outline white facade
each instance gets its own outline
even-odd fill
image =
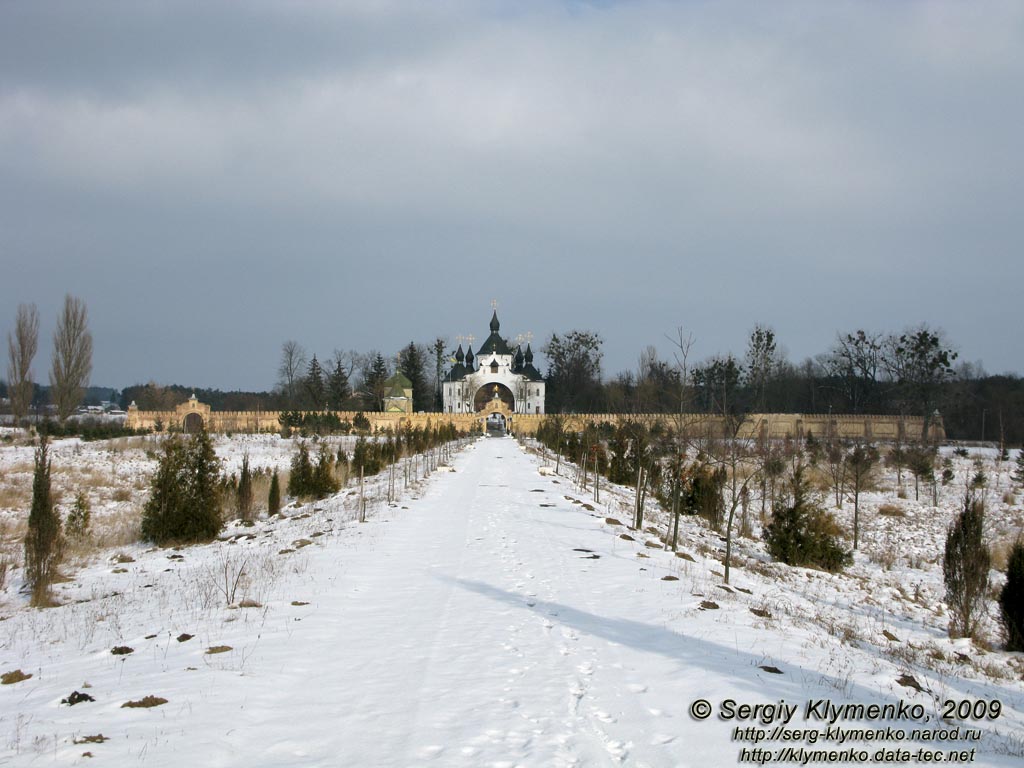
[[[511,355],[489,355],[482,361],[479,369],[457,381],[444,381],[443,386],[443,400],[445,413],[475,413],[474,401],[481,388],[489,388],[497,384],[505,387],[511,392],[514,399],[514,412],[522,414],[529,413],[544,414],[545,386],[544,381],[531,381],[521,373],[512,373]],[[492,365],[497,362],[497,371],[492,370]]]
[[[518,414],[544,414],[545,384],[539,373],[532,365],[532,351],[528,346],[525,352],[520,348],[513,350],[498,334],[499,325],[495,314],[491,322],[491,335],[481,347],[476,359],[471,350],[463,357],[461,345],[456,355],[456,362],[443,383],[443,406],[446,413],[475,413],[486,410],[489,402],[496,398],[504,402],[509,409]]]

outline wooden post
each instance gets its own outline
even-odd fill
[[[594,463],[594,497],[595,503],[600,503],[600,475],[597,455],[595,452]]]
[[[360,506],[359,517],[359,522],[361,523],[365,522],[365,506],[364,483],[364,469],[363,465],[360,465],[360,486],[359,484],[360,495],[359,508]]]
[[[634,528],[639,530],[641,525],[640,514],[640,499],[642,483],[644,472],[642,465],[638,466],[638,477],[636,487],[634,510]]]
[[[583,458],[582,490],[584,493],[587,489],[588,483],[588,469],[589,463],[588,450],[589,449],[585,448]]]

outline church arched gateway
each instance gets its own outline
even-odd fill
[[[490,323],[490,334],[474,355],[471,345],[464,353],[461,342],[452,359],[453,365],[446,375],[443,384],[443,412],[457,414],[486,414],[496,400],[500,401],[508,414],[544,414],[545,384],[543,378],[533,364],[534,356],[529,342],[524,350],[520,343],[513,347],[499,334],[500,326],[495,310]]]
[[[496,401],[501,403],[511,412],[515,413],[515,398],[511,389],[506,385],[499,383],[487,383],[478,389],[474,397],[474,411],[480,413],[496,405]]]

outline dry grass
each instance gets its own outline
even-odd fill
[[[906,514],[902,507],[898,505],[885,503],[878,507],[877,514],[881,516],[896,517],[906,517]]]
[[[871,551],[867,553],[869,560],[887,571],[892,569],[898,560],[897,548],[889,545],[880,549]]]
[[[25,510],[29,508],[31,500],[31,478],[27,483],[0,485],[0,509]]]
[[[1008,564],[1009,556],[1014,545],[1018,540],[1017,536],[1006,536],[994,542],[990,545],[991,567],[999,572],[1005,572]]]

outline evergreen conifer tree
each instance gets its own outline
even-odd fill
[[[237,513],[240,519],[247,521],[252,519],[253,514],[253,498],[252,475],[250,467],[248,453],[246,452],[243,457],[236,494],[236,503]]]
[[[310,458],[308,447],[305,442],[300,441],[296,453],[292,458],[290,474],[287,491],[289,495],[297,498],[312,495],[313,491],[313,468]]]
[[[65,527],[65,532],[71,537],[77,539],[84,539],[89,535],[89,531],[91,518],[91,509],[86,495],[84,491],[79,491],[76,495],[75,501],[71,511],[69,512]]]
[[[331,373],[328,380],[328,401],[331,408],[335,410],[343,410],[346,402],[350,395],[350,391],[348,375],[343,366],[341,360],[337,360],[334,369]]]
[[[321,444],[316,465],[313,474],[312,491],[317,498],[323,498],[337,492],[339,486],[334,475],[332,457],[325,444]]]
[[[946,599],[950,615],[949,633],[951,638],[974,637],[983,607],[989,580],[990,554],[983,542],[984,503],[969,491],[965,496],[963,510],[949,529],[946,538],[943,572],[946,589]]]
[[[430,388],[426,370],[425,355],[414,342],[410,342],[400,353],[400,368],[403,374],[412,382],[413,396],[413,411],[426,411],[431,409],[433,394]]]
[[[279,514],[281,509],[280,488],[279,477],[276,468],[272,474],[268,498],[268,515],[272,515]]]
[[[1016,481],[1024,486],[1024,447],[1018,449],[1014,477]]]
[[[386,362],[381,354],[377,352],[369,369],[364,376],[364,382],[365,396],[369,399],[370,408],[375,411],[381,411],[383,407],[383,399],[385,395],[385,383],[388,378],[388,371]]]
[[[178,439],[167,440],[156,472],[151,482],[151,494],[143,510],[142,533],[145,539],[161,545],[171,542],[198,542],[212,540],[221,529],[219,463],[207,431],[200,429],[187,444]]]
[[[1000,617],[1005,633],[1008,651],[1024,651],[1024,542],[1018,540],[1012,548],[1007,565],[1006,582],[999,595]]]
[[[31,603],[36,606],[49,605],[49,588],[56,575],[62,553],[61,522],[56,510],[51,490],[51,464],[47,439],[44,433],[35,454],[32,503],[24,545],[26,583],[31,587]]]
[[[773,510],[772,518],[765,530],[769,553],[777,560],[791,565],[804,566],[817,566],[833,573],[852,563],[852,555],[840,545],[838,538],[838,529],[833,520],[811,497],[810,484],[804,473],[804,467],[798,464],[794,469],[790,483],[791,489],[791,502]]]
[[[309,364],[304,384],[309,407],[313,410],[319,410],[323,409],[326,403],[325,398],[325,388],[323,371],[315,353]]]

